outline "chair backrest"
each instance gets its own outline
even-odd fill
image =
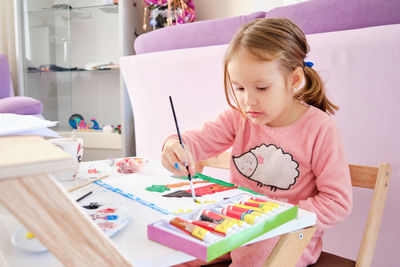
[[[350,169],[350,174],[353,186],[372,189],[373,193],[372,199],[370,205],[368,216],[357,258],[356,266],[370,266],[372,261],[380,226],[391,176],[391,166],[387,163],[382,163],[379,167],[375,167],[354,165],[349,165]]]
[[[370,266],[372,261],[382,217],[391,176],[391,166],[387,163],[383,163],[378,167],[365,166],[349,164],[351,180],[354,187],[360,187],[374,190],[369,210],[367,221],[364,228],[364,231],[356,262],[356,266]],[[197,172],[202,172],[204,167],[229,169],[231,155],[231,151],[226,151],[218,155],[197,163],[195,168]]]

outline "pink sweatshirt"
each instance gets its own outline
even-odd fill
[[[203,124],[200,128],[183,132],[182,137],[185,144],[191,151],[196,162],[201,161],[216,155],[232,147],[232,157],[230,169],[231,182],[263,194],[273,199],[296,204],[301,208],[317,214],[317,231],[297,265],[306,266],[315,262],[319,257],[322,246],[322,235],[325,228],[343,221],[350,213],[352,205],[352,189],[348,165],[344,152],[342,141],[336,125],[329,115],[311,105],[304,115],[293,124],[282,127],[271,127],[267,125],[257,125],[248,120],[244,122],[239,112],[231,108],[226,109],[214,119]],[[279,238],[274,238],[238,248],[231,252],[232,266],[262,266],[277,242]]]

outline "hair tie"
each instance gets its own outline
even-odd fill
[[[306,66],[312,68],[314,65],[314,63],[310,61],[305,62],[303,64],[305,68]]]

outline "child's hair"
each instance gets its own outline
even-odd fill
[[[280,18],[269,18],[267,19],[257,19],[241,27],[230,43],[225,54],[224,61],[224,81],[225,93],[228,104],[233,108],[241,111],[234,93],[227,68],[227,66],[232,57],[240,50],[244,50],[250,53],[262,61],[270,61],[278,59],[281,70],[285,73],[293,72],[298,66],[304,69],[305,82],[303,87],[295,93],[294,100],[303,101],[308,104],[316,107],[326,112],[333,114],[339,108],[329,101],[325,95],[323,82],[317,72],[309,66],[305,65],[304,60],[309,50],[305,35],[301,29],[288,19]],[[236,105],[232,104],[231,99],[233,99]]]

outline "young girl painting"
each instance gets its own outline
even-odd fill
[[[305,61],[309,49],[304,32],[288,19],[277,19],[258,19],[243,26],[238,32],[228,46],[224,60],[225,94],[229,106],[213,120],[205,122],[200,128],[186,131],[182,134],[185,150],[174,135],[166,140],[162,153],[162,165],[176,175],[187,175],[186,164],[193,176],[195,163],[211,157],[231,148],[232,156],[230,167],[231,182],[263,194],[270,198],[295,204],[301,208],[313,212],[317,215],[317,231],[296,266],[306,266],[317,261],[321,251],[323,230],[343,220],[349,215],[352,205],[352,190],[348,166],[339,131],[330,115],[338,108],[326,98],[322,79],[313,68],[313,63]],[[278,237],[237,248],[223,258],[232,260],[231,266],[262,266],[278,241]],[[201,264],[198,260],[191,263],[191,265]]]

